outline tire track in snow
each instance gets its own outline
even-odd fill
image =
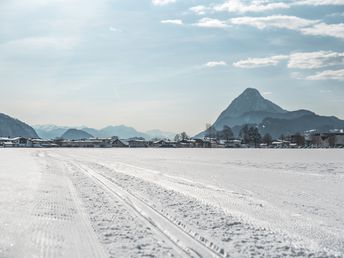
[[[121,187],[88,167],[78,163],[78,167],[86,174],[101,185],[105,189],[120,198],[134,212],[138,214],[147,222],[163,235],[163,237],[170,241],[177,247],[184,251],[188,255],[192,257],[226,257],[226,254],[224,250],[219,248],[209,241],[201,237],[198,239],[187,231],[185,230],[185,226],[180,222],[175,222],[135,195],[125,190]],[[209,246],[205,244],[209,242]]]

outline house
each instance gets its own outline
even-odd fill
[[[340,133],[336,133],[335,136],[335,147],[344,147],[344,133],[342,132]]]
[[[315,133],[311,135],[311,139],[310,141],[311,147],[324,148],[336,147],[340,147],[344,146],[344,133],[340,132],[336,132],[332,133]]]
[[[173,142],[169,140],[165,140],[163,139],[152,143],[152,147],[167,148],[172,148],[176,147],[176,142]]]
[[[112,142],[112,147],[119,148],[124,148],[129,147],[129,143],[128,142],[124,140],[117,139]]]
[[[6,137],[8,138],[1,137],[0,140],[0,146],[5,147],[27,147],[28,141],[28,139],[23,137],[18,137],[12,138]]]
[[[242,146],[242,141],[238,139],[232,139],[225,142],[225,148],[241,148]]]
[[[131,139],[127,142],[129,143],[129,147],[132,148],[144,148],[149,147],[149,142],[145,141],[147,140],[135,139]]]
[[[281,140],[277,140],[272,142],[272,147],[275,148],[288,148],[290,144],[290,142],[289,141]]]
[[[195,140],[191,140],[185,139],[183,140],[182,140],[178,142],[177,141],[176,147],[183,148],[192,148],[196,146],[196,142]]]

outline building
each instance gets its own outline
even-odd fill
[[[129,147],[132,148],[144,148],[149,147],[150,143],[148,141],[139,139],[131,139],[127,142],[129,143]]]
[[[28,139],[23,137],[17,137],[11,138],[7,137],[1,137],[0,140],[0,146],[5,147],[28,147]]]
[[[128,142],[124,140],[117,139],[112,142],[112,147],[119,148],[124,148],[129,147],[129,143]]]

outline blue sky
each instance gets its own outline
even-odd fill
[[[17,117],[31,124],[85,125],[98,128],[108,125],[126,124],[141,130],[157,128],[167,131],[186,131],[193,134],[203,130],[207,122],[213,122],[222,110],[247,87],[255,87],[269,99],[289,110],[305,108],[323,115],[336,115],[344,120],[344,0],[300,0],[296,1],[240,0],[81,0],[1,0],[0,5],[0,70],[1,112]]]

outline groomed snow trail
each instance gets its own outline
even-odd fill
[[[48,150],[0,150],[0,179],[5,190],[0,189],[0,207],[7,209],[0,216],[0,257],[343,257],[342,228],[325,229],[296,224],[303,220],[297,219],[289,223],[295,223],[296,231],[291,235],[288,227],[284,230],[269,221],[277,215],[281,219],[290,219],[289,214],[278,208],[266,199],[262,199],[254,192],[247,188],[230,187],[224,188],[214,181],[207,183],[171,173],[165,174],[171,167],[163,168],[166,161],[154,161],[162,167],[158,170],[124,158],[127,150],[99,150],[54,149]],[[317,242],[297,234],[301,226],[312,232],[323,241]],[[339,197],[331,202],[340,210],[330,210],[322,214],[341,214],[342,204]],[[331,172],[341,176],[342,163],[333,163]],[[139,153],[146,154],[144,150],[131,150],[127,153]],[[206,175],[211,178],[214,172],[210,169]],[[267,215],[266,222],[262,221],[261,214]],[[309,220],[311,225],[317,225],[318,221]],[[21,159],[23,163],[7,162]],[[252,215],[251,210],[257,213],[256,217]],[[214,169],[219,167],[214,163]]]

